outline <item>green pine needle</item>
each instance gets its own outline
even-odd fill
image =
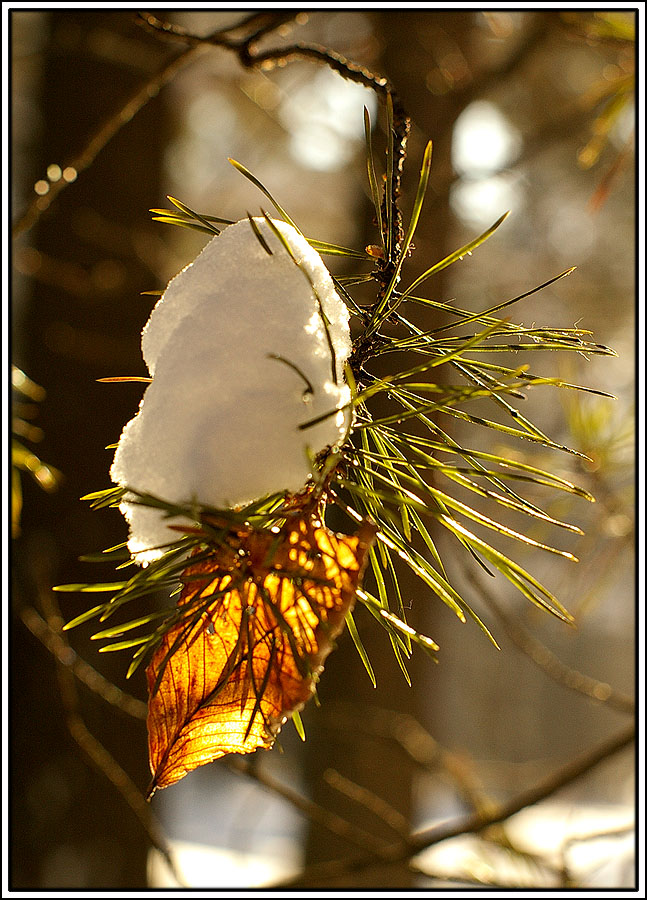
[[[534,497],[538,491],[594,500],[585,489],[530,462],[485,449],[460,446],[440,425],[446,415],[491,436],[523,442],[587,460],[585,454],[550,437],[533,423],[531,415],[518,409],[531,391],[565,389],[609,396],[606,392],[532,372],[519,354],[551,351],[592,355],[614,355],[614,351],[592,340],[589,330],[544,325],[525,327],[497,315],[574,272],[573,267],[522,293],[478,312],[421,296],[418,290],[434,275],[465,258],[491,237],[507,218],[507,212],[481,234],[424,271],[404,288],[407,262],[423,210],[432,162],[431,142],[425,148],[410,218],[398,248],[399,212],[394,205],[394,127],[392,100],[387,94],[385,172],[378,180],[370,117],[364,110],[368,182],[382,249],[357,250],[314,238],[306,240],[319,253],[375,265],[375,271],[346,272],[335,277],[335,287],[358,324],[354,348],[362,347],[361,362],[345,364],[353,422],[347,443],[314,460],[313,487],[329,505],[336,506],[355,524],[370,519],[377,527],[376,543],[368,552],[367,581],[357,592],[357,599],[385,630],[403,676],[410,684],[406,663],[415,647],[435,658],[439,645],[410,626],[399,577],[403,566],[411,571],[431,595],[447,606],[462,623],[471,618],[498,650],[496,638],[452,582],[451,566],[445,564],[436,545],[434,527],[443,527],[470,561],[506,578],[528,601],[571,625],[572,617],[552,593],[517,562],[471,530],[477,528],[519,544],[573,560],[572,553],[513,529],[497,515],[507,509],[549,526],[580,534],[580,528],[544,511]],[[97,629],[92,639],[106,642],[101,651],[132,650],[129,678],[161,642],[169,628],[182,624],[176,643],[169,651],[159,672],[214,596],[177,607],[175,597],[186,580],[187,557],[199,561],[226,539],[227,526],[244,522],[263,529],[283,524],[288,511],[283,493],[261,498],[238,512],[193,504],[176,504],[129,488],[114,487],[84,495],[94,509],[139,503],[194,526],[164,547],[162,556],[124,581],[63,585],[54,590],[109,594],[109,598],[70,621],[67,630],[97,619],[102,624],[134,599],[167,591],[168,606]],[[197,230],[214,237],[233,220],[199,213],[171,196],[172,209],[151,209],[157,221]],[[446,320],[425,333],[405,317],[408,304],[433,308]],[[272,253],[262,229],[269,228],[295,263],[292,247],[264,210],[261,219],[248,218],[261,246]],[[228,161],[270,201],[280,218],[302,232],[267,187],[240,162]],[[414,353],[417,358],[379,378],[371,373],[372,358]],[[100,553],[85,555],[84,561],[114,562],[118,569],[133,565],[125,543]],[[351,611],[346,614],[346,626],[373,686],[376,682],[374,671]],[[353,287],[374,281],[380,299],[371,307],[353,298]],[[337,380],[337,365],[325,313],[308,273],[301,267],[319,304],[331,352],[333,381]],[[514,353],[512,365],[486,361],[488,354]],[[332,409],[298,426],[302,431],[340,411]],[[292,716],[298,735],[306,739],[299,713]],[[439,366],[446,366],[441,385],[433,379]],[[488,408],[496,411],[509,425],[491,417]],[[471,503],[489,504],[488,514]],[[307,665],[295,652],[296,665]]]

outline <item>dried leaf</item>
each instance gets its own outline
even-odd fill
[[[166,633],[147,669],[149,693],[148,729],[150,762],[153,778],[150,794],[177,781],[192,770],[231,752],[247,753],[271,747],[284,722],[310,698],[335,637],[342,631],[346,614],[352,608],[375,529],[366,524],[356,536],[335,535],[317,521],[303,518],[288,521],[279,531],[252,530],[232,532],[228,544],[186,570],[178,606],[186,608],[186,615]]]

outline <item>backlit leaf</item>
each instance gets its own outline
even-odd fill
[[[186,568],[178,607],[186,607],[188,614],[166,633],[148,665],[149,708],[148,723],[150,765],[153,775],[151,791],[173,784],[189,772],[228,753],[247,753],[271,747],[284,722],[305,704],[313,692],[324,661],[353,606],[375,528],[364,524],[356,536],[335,535],[313,519],[298,517],[277,530],[239,529],[228,543],[215,549],[212,556]]]

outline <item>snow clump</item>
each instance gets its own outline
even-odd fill
[[[272,255],[262,245],[247,218],[234,224],[212,239],[192,263],[172,279],[154,308],[142,334],[142,352],[152,378],[134,418],[123,429],[109,474],[116,484],[175,503],[197,503],[234,509],[276,491],[299,492],[312,475],[312,456],[344,440],[350,423],[350,391],[342,373],[351,349],[348,313],[320,256],[293,227],[279,220],[274,223],[291,247],[296,263],[263,218],[254,219]],[[155,509],[125,502],[120,507],[130,525],[129,550],[142,564],[162,555],[160,547],[179,537],[167,525],[178,524]],[[298,426],[332,411],[321,422],[300,430]]]

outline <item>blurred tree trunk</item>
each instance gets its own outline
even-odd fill
[[[33,266],[32,292],[17,328],[16,361],[48,392],[37,421],[46,437],[37,451],[66,477],[57,494],[45,495],[26,480],[22,532],[14,547],[14,594],[16,604],[39,604],[39,592],[57,583],[113,579],[108,566],[93,568],[76,560],[80,554],[97,551],[123,541],[123,523],[118,513],[97,516],[78,497],[109,485],[107,473],[111,455],[100,451],[118,438],[125,421],[124,402],[131,396],[134,413],[141,391],[95,383],[100,376],[143,373],[138,337],[152,303],[139,292],[159,286],[146,262],[147,208],[159,204],[162,155],[168,127],[162,101],[152,101],[60,196],[35,227],[17,240],[18,263]],[[66,729],[53,660],[16,618],[12,638],[12,885],[15,889],[68,888],[144,888],[147,840],[144,830],[113,785],[84,759]],[[37,158],[31,161],[32,185],[53,163],[62,166],[77,154],[104,121],[124,104],[168,50],[150,53],[128,14],[84,11],[49,12],[45,18],[45,41],[39,49],[42,67]],[[90,729],[138,784],[144,787],[148,779],[144,724],[110,708],[108,715],[102,701],[81,689],[82,711]],[[124,684],[124,659],[120,654],[98,656],[81,629],[70,636],[82,656],[127,690],[137,691],[137,683]],[[63,595],[65,619],[82,612],[85,595]],[[49,735],[47,747],[35,740],[32,722]]]

